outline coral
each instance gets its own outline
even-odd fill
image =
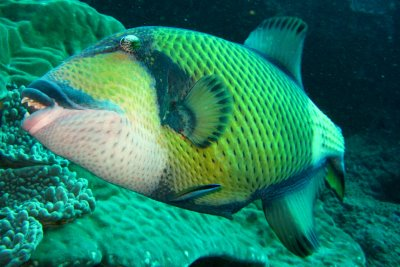
[[[4,86],[0,86],[0,99],[0,103],[2,103],[2,99],[6,97],[7,93],[6,87]],[[0,111],[2,108],[2,106],[0,106]],[[1,80],[0,81],[0,85],[2,84]],[[0,79],[3,78],[1,77],[0,77]]]
[[[27,211],[23,210],[16,212],[7,207],[0,210],[0,263],[9,267],[18,266],[27,261],[33,251],[42,239],[43,235],[42,225],[37,220],[31,216],[29,216]]]
[[[68,222],[82,215],[93,211],[95,203],[91,190],[87,188],[87,182],[68,169],[68,161],[57,156],[44,148],[20,128],[20,122],[26,111],[20,104],[20,94],[13,85],[6,89],[8,83],[26,84],[62,62],[67,57],[78,52],[87,46],[106,36],[123,29],[122,25],[113,18],[101,15],[88,6],[77,1],[67,1],[57,0],[49,1],[7,0],[0,3],[0,79],[0,231],[1,235],[0,246],[0,266],[18,266],[27,261],[43,237],[43,227]]]
[[[94,210],[95,202],[91,190],[87,188],[87,181],[81,178],[76,180],[76,174],[68,170],[68,168],[55,165],[50,166],[46,165],[40,166],[36,166],[13,169],[0,169],[0,195],[0,207],[9,207],[15,210],[26,210],[30,216],[32,216],[39,220],[43,225],[61,223],[90,212]]]
[[[67,57],[78,52],[84,48],[100,39],[124,28],[121,23],[110,17],[102,15],[87,5],[78,1],[57,0],[45,1],[21,0],[2,0],[0,4],[0,53],[0,87],[4,87],[6,83],[13,82],[20,84],[26,84],[59,64]]]
[[[20,103],[21,99],[19,90],[15,89],[8,92],[3,102],[1,122],[0,163],[0,231],[1,235],[0,246],[0,266],[17,266],[28,260],[43,236],[42,226],[58,225],[72,220],[78,217],[93,211],[95,206],[95,201],[91,191],[87,186],[87,180],[76,177],[76,173],[72,172],[68,169],[68,161],[57,156],[45,149],[31,137],[22,131],[19,126],[26,110]]]

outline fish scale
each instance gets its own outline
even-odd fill
[[[199,80],[203,75],[214,74],[220,75],[232,93],[234,102],[233,114],[227,130],[219,140],[208,148],[193,153],[196,148],[188,141],[184,142],[172,132],[168,137],[168,149],[171,161],[171,169],[175,170],[173,174],[176,190],[196,185],[206,181],[223,184],[225,190],[204,197],[203,201],[214,200],[216,205],[223,204],[227,194],[237,194],[237,201],[244,201],[250,197],[250,192],[285,179],[310,167],[311,163],[311,146],[314,125],[310,118],[308,108],[311,104],[309,99],[301,89],[278,68],[256,54],[239,45],[215,39],[209,35],[187,31],[183,34],[179,30],[169,29],[154,29],[152,35],[156,43],[162,43],[162,47],[154,47],[164,52],[194,80]],[[200,168],[198,163],[206,161],[210,164],[211,159],[217,159],[222,166],[217,173],[214,169]],[[181,44],[180,53],[176,53],[175,43]],[[245,187],[240,197],[236,189]],[[247,139],[254,140],[246,146]],[[250,176],[254,183],[247,183]],[[280,112],[271,114],[271,110]],[[261,115],[259,111],[265,111]]]

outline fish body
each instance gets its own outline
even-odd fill
[[[266,20],[249,36],[244,45],[234,43],[206,34],[182,29],[159,27],[143,27],[128,30],[105,39],[75,56],[30,85],[23,93],[25,103],[29,105],[32,113],[21,126],[52,151],[79,164],[105,180],[169,204],[196,211],[229,217],[253,200],[261,199],[268,222],[286,247],[298,256],[310,255],[319,245],[313,229],[313,203],[324,179],[342,199],[344,168],[343,162],[344,142],[340,129],[316,107],[304,91],[300,74],[301,53],[307,25],[297,18],[281,17]]]

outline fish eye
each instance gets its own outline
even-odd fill
[[[127,35],[123,37],[122,37],[120,41],[120,47],[126,52],[130,53],[134,53],[140,46],[141,40],[135,35]]]

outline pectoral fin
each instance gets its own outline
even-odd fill
[[[203,185],[191,188],[186,189],[182,191],[177,194],[171,199],[169,200],[172,202],[176,202],[189,201],[200,197],[205,195],[216,191],[221,189],[221,185],[217,184],[206,184],[208,185]]]
[[[166,123],[177,132],[188,138],[191,142],[200,147],[206,147],[221,136],[225,129],[231,113],[232,107],[232,98],[228,89],[220,77],[216,75],[209,75],[201,78],[190,90],[185,98],[181,101],[171,104]]]

